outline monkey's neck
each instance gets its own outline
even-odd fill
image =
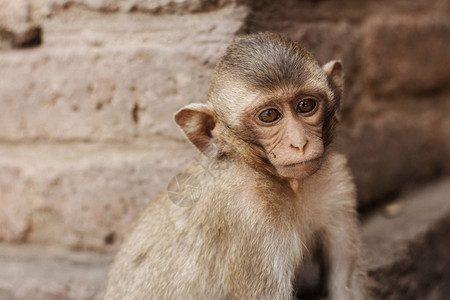
[[[292,189],[295,193],[300,193],[300,187],[301,181],[297,179],[289,179],[288,181]]]

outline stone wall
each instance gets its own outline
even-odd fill
[[[21,245],[60,247],[69,251],[113,254],[138,214],[153,196],[167,185],[171,177],[192,161],[196,153],[173,123],[172,115],[177,109],[191,102],[205,101],[208,81],[214,66],[232,39],[239,34],[263,31],[279,32],[302,42],[322,63],[337,58],[343,59],[346,75],[346,88],[343,118],[336,147],[347,154],[357,182],[361,212],[368,214],[400,193],[450,174],[450,2],[446,0],[383,1],[327,0],[243,1],[219,0],[0,0],[0,241],[9,248]]]

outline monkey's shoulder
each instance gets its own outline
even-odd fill
[[[348,181],[350,182],[354,180],[350,169],[348,165],[348,160],[346,155],[335,151],[327,151],[327,152],[320,168],[317,172],[305,180],[305,182],[313,181],[316,182],[323,182],[327,180],[334,181],[335,179]]]
[[[302,193],[304,198],[308,199],[312,199],[319,204],[324,204],[322,208],[326,207],[333,208],[347,206],[354,208],[356,205],[356,185],[355,187],[353,176],[349,167],[347,157],[343,154],[335,152],[329,152],[319,171],[304,181]]]

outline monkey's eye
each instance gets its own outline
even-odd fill
[[[302,113],[307,113],[313,111],[316,106],[316,102],[315,100],[310,98],[307,98],[300,101],[297,106],[297,112]]]
[[[270,123],[275,121],[279,119],[281,115],[281,113],[277,110],[272,108],[270,109],[265,110],[259,115],[259,119],[264,122],[266,123]]]

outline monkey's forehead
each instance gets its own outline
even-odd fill
[[[268,98],[274,99],[278,98],[282,99],[296,97],[299,95],[308,95],[327,98],[323,100],[331,100],[333,97],[333,93],[326,79],[326,75],[322,78],[310,77],[305,80],[293,83],[285,82],[280,83],[278,86],[269,88],[270,87],[261,88],[250,85],[244,80],[239,79],[225,80],[222,82],[221,86],[215,86],[213,93],[209,96],[212,96],[210,100],[212,104],[217,102],[221,104],[229,103],[231,105],[236,105],[242,108],[248,106],[252,105]]]

